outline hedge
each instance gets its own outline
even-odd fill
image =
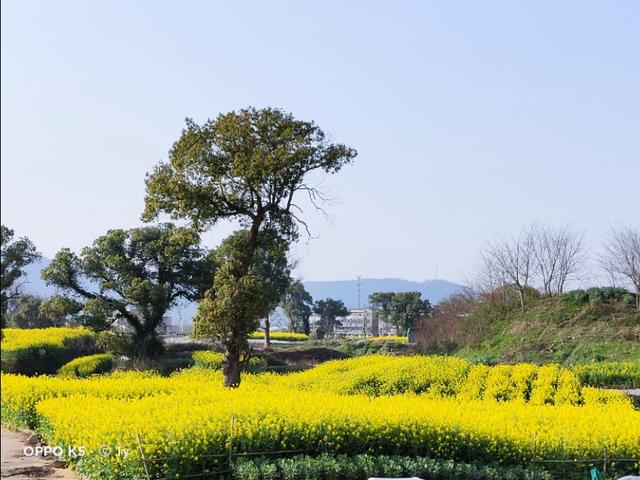
[[[79,357],[69,362],[61,367],[58,372],[58,376],[65,378],[82,378],[97,374],[107,373],[112,370],[114,363],[114,356],[110,354],[96,354],[92,355]]]

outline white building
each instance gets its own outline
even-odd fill
[[[376,320],[372,309],[351,309],[349,313],[346,317],[336,317],[339,324],[334,327],[334,334],[341,336],[362,336],[387,335],[395,333],[395,326],[378,317],[378,331],[374,333]],[[310,323],[311,331],[314,332],[320,327],[320,316],[313,313],[310,317]]]

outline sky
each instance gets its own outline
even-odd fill
[[[348,1],[137,1],[7,0],[2,2],[2,44],[1,207],[2,223],[31,238],[48,258],[63,246],[78,250],[110,229],[141,226],[145,174],[166,156],[188,116],[201,123],[221,113],[248,106],[281,108],[304,120],[313,120],[335,140],[357,149],[356,163],[322,182],[334,199],[327,207],[332,223],[309,209],[305,212],[313,234],[294,247],[298,275],[307,281],[394,276],[417,281],[437,277],[463,283],[472,273],[479,248],[493,235],[511,236],[526,224],[570,225],[584,232],[594,257],[610,225],[640,225],[640,1]],[[222,225],[203,237],[211,248],[234,229],[234,225]]]

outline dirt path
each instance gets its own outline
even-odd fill
[[[1,479],[22,480],[39,478],[46,479],[57,479],[74,480],[79,478],[70,469],[57,468],[54,466],[55,458],[51,457],[27,456],[24,452],[25,447],[30,446],[29,439],[31,435],[27,433],[8,431],[3,428],[1,434]]]

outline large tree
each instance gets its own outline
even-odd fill
[[[376,292],[369,295],[369,303],[373,311],[372,326],[372,332],[374,336],[379,335],[379,326],[381,317],[388,322],[390,318],[391,306],[395,293],[393,292]]]
[[[196,231],[167,223],[128,230],[111,230],[105,235],[96,239],[91,247],[84,248],[79,256],[67,249],[59,251],[49,266],[41,274],[45,281],[82,300],[84,313],[94,315],[98,312],[106,312],[111,319],[123,318],[132,327],[136,361],[146,361],[161,351],[162,344],[157,332],[169,309],[181,300],[196,301],[200,299],[213,278],[213,260],[209,252],[200,247],[200,238]]]
[[[322,329],[323,333],[331,336],[334,332],[335,326],[339,325],[338,317],[344,317],[348,315],[349,311],[341,300],[338,300],[330,298],[325,298],[327,299],[316,301],[313,307],[313,312],[320,317],[320,328]]]
[[[313,300],[312,296],[308,293],[301,281],[297,279],[292,279],[285,293],[281,306],[289,319],[291,332],[302,332],[308,335],[310,334],[310,329],[309,318],[312,312]]]
[[[517,293],[521,309],[524,313],[526,307],[525,302],[525,294],[530,288],[531,281],[535,273],[534,241],[530,230],[523,229],[517,237],[512,239],[505,239],[497,236],[493,241],[489,241],[481,253],[483,271],[485,277],[495,279],[500,286],[512,288]]]
[[[601,262],[604,268],[614,280],[620,281],[632,285],[635,291],[636,299],[636,308],[640,311],[640,230],[629,227],[611,227],[608,238],[605,244],[605,252],[601,259]]]
[[[585,259],[585,249],[583,235],[567,226],[559,228],[538,225],[534,225],[524,232],[529,236],[533,254],[535,274],[540,281],[544,295],[549,296],[562,293],[568,281],[576,277],[581,270]]]
[[[29,239],[25,237],[14,239],[15,232],[11,229],[1,224],[0,231],[1,257],[1,271],[0,280],[1,284],[0,301],[1,329],[5,327],[6,315],[9,301],[20,296],[21,292],[20,288],[22,285],[21,279],[25,274],[24,268],[28,265],[40,259],[41,257],[33,243]]]
[[[160,163],[148,177],[143,219],[150,220],[162,213],[170,214],[173,218],[186,219],[200,229],[210,228],[222,220],[237,220],[248,232],[242,249],[222,266],[207,297],[209,306],[201,309],[198,316],[199,330],[213,334],[223,341],[225,351],[222,369],[226,386],[239,386],[242,357],[248,353],[247,338],[264,309],[255,293],[261,282],[250,274],[251,265],[265,229],[272,230],[289,243],[298,238],[298,225],[306,226],[297,194],[305,194],[312,205],[317,206],[324,196],[311,182],[309,175],[315,172],[336,173],[356,156],[356,151],[344,145],[328,142],[324,133],[315,123],[295,119],[291,114],[272,108],[259,109],[248,108],[221,115],[200,125],[188,119],[185,129],[170,151],[169,161]]]
[[[433,309],[428,299],[421,299],[421,292],[399,292],[394,294],[390,306],[390,317],[399,335],[402,331],[406,333],[408,329],[413,328],[418,320],[423,317],[430,315]]]

